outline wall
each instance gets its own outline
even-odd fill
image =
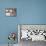
[[[17,16],[15,17],[6,17],[3,11],[0,11],[0,44],[7,44],[8,42],[7,35],[8,37],[9,32],[16,32],[17,33],[18,32],[17,28],[17,24],[46,24],[46,0],[3,0],[5,1],[0,1],[0,10],[10,7],[13,7],[17,8]],[[17,40],[16,41],[17,43]]]

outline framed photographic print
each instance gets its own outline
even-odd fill
[[[16,8],[5,8],[5,15],[8,16],[16,16]]]

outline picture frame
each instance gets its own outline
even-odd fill
[[[8,16],[16,16],[16,8],[5,8],[5,15]]]

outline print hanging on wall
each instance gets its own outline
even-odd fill
[[[5,8],[5,15],[8,16],[16,16],[16,8]]]

